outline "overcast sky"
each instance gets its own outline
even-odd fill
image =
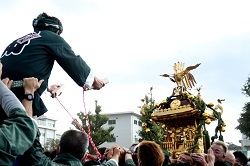
[[[84,111],[84,101],[87,111],[94,111],[95,99],[102,107],[103,113],[113,112],[138,111],[138,107],[142,104],[140,100],[148,93],[151,86],[153,86],[153,96],[156,102],[160,102],[171,94],[175,84],[168,79],[158,76],[165,73],[171,74],[174,72],[172,67],[175,62],[182,62],[189,66],[201,63],[200,67],[190,72],[195,76],[198,86],[202,86],[201,95],[206,103],[213,102],[217,105],[217,99],[226,99],[223,103],[224,110],[223,119],[227,124],[226,131],[223,135],[226,142],[232,142],[239,145],[240,133],[235,129],[242,107],[250,100],[241,93],[241,89],[249,76],[250,70],[249,59],[250,27],[250,18],[249,1],[165,1],[129,0],[125,1],[109,0],[104,1],[64,0],[24,0],[1,0],[0,13],[1,24],[0,39],[0,49],[4,50],[7,45],[15,39],[33,31],[32,21],[38,14],[45,12],[50,15],[58,17],[62,22],[64,30],[61,36],[70,44],[75,53],[82,56],[99,78],[107,77],[110,81],[102,90],[85,92],[84,97],[81,88],[76,85],[58,65],[54,67],[49,84],[65,84],[65,89],[59,99],[75,118],[77,112]],[[50,111],[45,115],[58,119],[58,129],[61,133],[69,128],[71,119],[60,105],[57,100],[51,98],[45,93],[43,99]],[[214,135],[214,129],[210,126],[210,136]],[[215,121],[211,126],[216,125]]]

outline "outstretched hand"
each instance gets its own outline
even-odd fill
[[[103,80],[99,79],[96,77],[94,77],[94,81],[92,87],[93,89],[98,90],[105,86],[105,82],[104,84]]]
[[[61,95],[62,93],[63,88],[63,84],[58,85],[56,84],[53,85],[48,88],[47,89],[48,92],[50,92],[52,98],[54,98]]]
[[[87,84],[86,83],[83,87],[84,91],[91,90],[92,89],[96,90],[100,90],[102,88],[108,83],[108,79],[107,78],[101,79],[100,79],[95,76],[94,79],[93,83],[91,87]]]

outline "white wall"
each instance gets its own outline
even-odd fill
[[[135,142],[135,138],[137,139],[139,138],[138,133],[138,132],[141,128],[141,126],[139,126],[139,115],[137,115],[131,112],[131,113],[110,114],[107,116],[109,116],[109,120],[116,120],[116,124],[113,126],[115,127],[113,131],[112,132],[116,138],[116,142],[106,142],[103,144],[98,147],[109,147],[113,145],[118,145],[122,147],[129,147]],[[107,128],[113,125],[111,125],[106,124],[102,127]],[[134,120],[138,121],[137,122],[137,124],[134,124]]]

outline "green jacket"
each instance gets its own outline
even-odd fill
[[[127,159],[125,162],[125,166],[136,166],[133,160],[131,159]]]
[[[41,156],[34,158],[34,156],[30,158],[29,157],[25,158],[25,161],[21,156],[21,158],[17,165],[20,166],[65,166],[63,165],[72,166],[82,166],[82,164],[80,160],[71,155],[67,153],[62,153],[57,156],[54,160],[52,160],[48,157],[45,155],[41,153]]]
[[[61,153],[53,160],[52,160],[44,154],[42,152],[42,147],[39,141],[40,131],[39,133],[38,131],[37,136],[32,146],[25,152],[23,156],[20,156],[19,160],[17,165],[20,166],[62,166],[66,165],[71,166],[82,166],[81,161],[73,156],[67,153]]]
[[[21,166],[66,166],[64,165],[71,166],[82,166],[82,165],[81,161],[68,153],[60,153],[56,158],[52,160],[44,154],[42,152],[42,147],[39,141],[40,132],[37,133],[37,137],[35,140],[33,145],[26,151],[24,155],[20,157],[20,161],[17,162],[20,162],[16,165]],[[117,166],[114,161],[113,162],[112,160],[105,163],[101,164],[101,166]]]
[[[22,155],[25,151],[29,149],[33,143],[36,137],[36,133],[38,132],[38,127],[37,129],[35,122],[25,113],[27,112],[21,109],[17,108],[10,111],[10,115],[5,120],[1,122],[0,127],[0,165],[3,166],[12,166],[15,161],[17,156]]]
[[[2,74],[2,79],[7,77],[14,81],[23,80],[23,78],[34,77],[39,79],[44,79],[44,81],[40,87],[35,93],[35,99],[33,103],[33,114],[39,116],[45,113],[47,109],[44,104],[40,98],[41,95],[46,89],[48,85],[48,80],[50,76],[55,60],[63,69],[78,85],[82,87],[85,83],[88,76],[90,72],[90,68],[82,58],[74,53],[70,46],[62,37],[51,31],[43,30],[44,31],[39,31],[28,34],[14,41],[6,48],[1,56],[1,61],[3,65]],[[23,88],[13,88],[12,90],[19,99],[21,102],[23,98]]]
[[[67,153],[62,153],[58,155],[53,161],[55,164],[56,165],[62,165],[77,166],[82,166],[82,164],[80,160],[71,155]]]

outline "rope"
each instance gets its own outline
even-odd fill
[[[84,90],[83,92],[83,100],[85,112],[86,118],[86,122],[88,129],[88,133],[86,133],[86,132],[83,128],[81,124],[77,121],[78,120],[74,118],[66,108],[57,97],[55,97],[57,100],[68,114],[69,114],[73,121],[80,130],[87,135],[88,138],[90,143],[92,146],[95,152],[98,159],[102,159],[100,158],[102,157],[97,148],[95,144],[92,139],[91,135],[90,134],[90,125],[87,110],[86,112],[86,108],[84,98]]]
[[[84,107],[86,118],[86,122],[88,129],[88,134],[90,139],[89,140],[98,158],[101,159],[102,157],[97,148],[95,144],[92,139],[91,134],[90,136],[91,131],[90,128],[89,117],[87,112],[86,105],[84,99],[85,99],[84,94],[84,89],[83,91],[83,101]]]

